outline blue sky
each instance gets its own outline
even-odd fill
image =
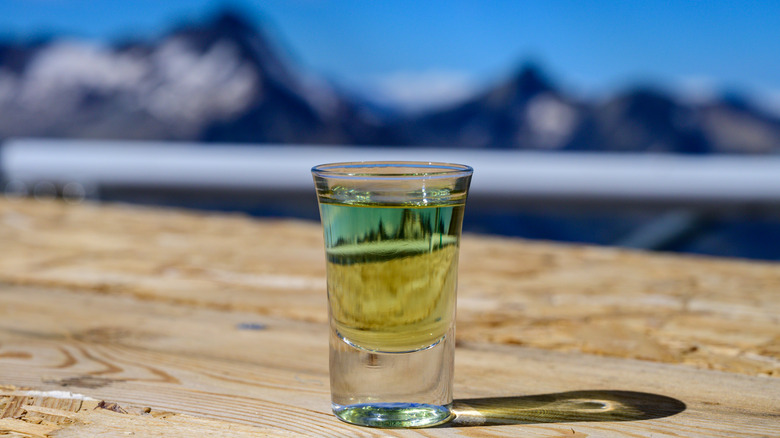
[[[726,86],[780,106],[780,1],[605,1],[523,0],[507,1],[409,0],[379,1],[357,0],[283,0],[233,1],[227,3],[240,6],[250,19],[264,26],[302,69],[351,86],[408,99],[437,99],[472,90],[508,75],[524,61],[533,60],[545,67],[553,78],[575,92],[606,93],[639,82],[686,89],[691,92],[704,93]],[[183,21],[202,20],[226,2],[211,0],[1,0],[0,5],[0,38],[24,39],[43,34],[64,33],[81,37],[105,40],[131,35],[150,38]]]

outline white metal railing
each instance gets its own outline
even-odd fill
[[[595,153],[581,153],[409,148],[345,147],[299,145],[231,145],[152,142],[19,139],[12,139],[0,144],[0,175],[6,182],[7,190],[31,190],[40,185],[63,187],[69,183],[92,189],[105,186],[208,189],[227,190],[273,190],[304,191],[313,190],[309,168],[324,162],[372,160],[429,160],[465,163],[475,167],[471,196],[478,198],[486,196],[521,199],[631,200],[638,202],[742,203],[780,205],[780,156],[709,156]]]

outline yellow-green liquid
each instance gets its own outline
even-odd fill
[[[367,350],[383,352],[398,352],[419,350],[435,344],[443,337],[452,324],[455,312],[458,249],[463,210],[463,205],[403,206],[382,206],[367,204],[340,204],[322,203],[320,207],[326,238],[328,289],[332,323],[341,338],[353,345]]]

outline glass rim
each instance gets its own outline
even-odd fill
[[[454,163],[427,161],[353,161],[349,162],[339,162],[320,164],[312,167],[311,171],[313,175],[326,178],[330,177],[335,178],[386,179],[433,178],[455,178],[469,176],[473,173],[473,168],[467,165]],[[382,171],[382,169],[392,169],[396,169],[395,172]],[[402,169],[409,169],[409,172],[403,172]]]

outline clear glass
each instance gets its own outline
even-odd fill
[[[473,170],[466,165],[420,162],[355,162],[318,165],[312,169],[317,192],[325,240],[330,330],[330,379],[333,412],[341,419],[354,424],[376,427],[425,427],[441,424],[451,419],[458,253],[465,202]]]

